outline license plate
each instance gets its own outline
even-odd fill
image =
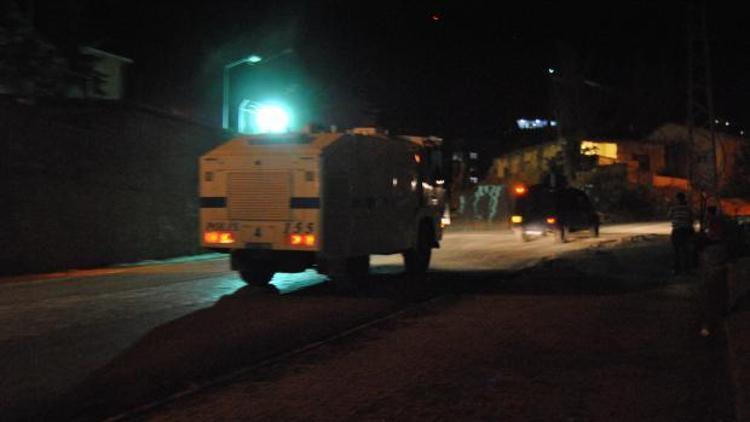
[[[274,227],[270,226],[243,226],[243,232],[242,234],[244,239],[250,241],[247,243],[258,244],[272,244],[275,240],[275,232]]]

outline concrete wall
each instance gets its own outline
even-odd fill
[[[155,111],[113,102],[69,102],[24,106],[8,102],[0,104],[0,210],[0,275],[59,270],[199,253],[197,225],[197,161],[199,156],[228,137],[221,130]]]

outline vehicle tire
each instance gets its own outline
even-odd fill
[[[422,224],[418,234],[417,245],[413,248],[403,253],[405,269],[407,274],[416,275],[420,275],[426,273],[431,259],[431,255],[433,238],[432,232],[427,224]]]
[[[263,268],[255,268],[239,271],[240,277],[249,285],[262,287],[268,285],[272,279],[275,271],[269,269]]]
[[[567,237],[568,231],[567,227],[563,225],[560,225],[555,231],[555,241],[558,243],[564,243],[567,241]]]
[[[356,293],[361,287],[363,279],[369,274],[370,260],[368,255],[359,256],[344,258],[340,258],[325,262],[323,265],[330,280],[336,291],[347,294]]]
[[[599,224],[594,224],[594,225],[590,227],[589,231],[591,236],[595,238],[599,237]]]

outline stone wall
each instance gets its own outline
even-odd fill
[[[0,274],[42,272],[193,254],[199,252],[197,221],[198,214],[197,165],[199,156],[227,138],[228,134],[217,128],[142,107],[114,102],[71,101],[22,105],[8,101],[0,104],[0,199],[2,212],[0,216]]]

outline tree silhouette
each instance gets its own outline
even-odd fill
[[[62,50],[45,39],[34,27],[30,19],[14,1],[4,1],[0,7],[0,91],[20,95],[29,98],[41,96],[53,96],[64,95],[71,86],[92,87],[98,92],[104,76],[94,69],[95,59],[74,49],[66,54]]]

